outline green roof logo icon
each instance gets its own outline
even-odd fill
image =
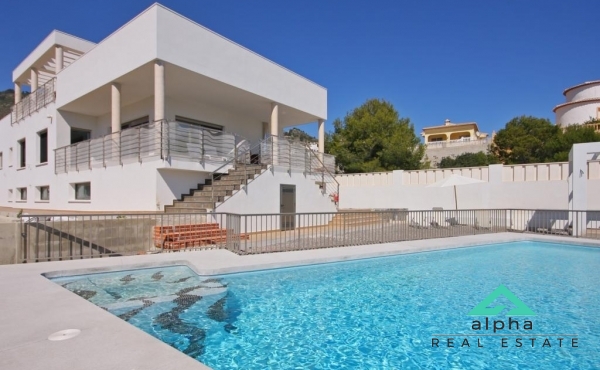
[[[505,305],[498,305],[493,307],[489,307],[498,297],[503,296],[510,300],[516,307],[510,310],[507,314],[507,316],[535,316],[536,314],[523,302],[506,287],[503,284],[498,287],[468,313],[472,316],[493,316],[497,315],[505,309]]]

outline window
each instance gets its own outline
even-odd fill
[[[39,141],[39,163],[47,163],[48,161],[48,135],[47,130],[45,130],[38,133]]]
[[[91,198],[91,184],[88,182],[84,183],[78,183],[74,185],[75,195],[75,199],[78,200],[90,200]]]
[[[1,151],[0,154],[0,170],[3,169],[3,155]]]
[[[121,124],[121,129],[123,130],[128,128],[132,128],[138,126],[149,123],[149,116],[145,116],[145,117],[138,118]]]
[[[23,139],[18,142],[19,146],[19,158],[18,160],[19,168],[24,168],[26,165],[26,141],[27,140]]]
[[[27,199],[27,188],[18,188],[17,190],[18,200],[22,201],[26,201]]]
[[[11,148],[13,147],[9,148],[9,159],[8,157],[9,163],[9,167],[12,167],[13,163],[13,148]]]
[[[37,189],[39,189],[39,199],[42,201],[49,201],[50,195],[50,193],[49,186],[41,186]]]
[[[71,144],[74,144],[83,141],[89,140],[91,137],[91,132],[88,130],[81,129],[75,128],[71,128]]]
[[[8,201],[11,202],[13,201],[13,191],[12,189],[8,189]]]
[[[178,122],[199,126],[209,129],[214,130],[223,131],[223,126],[207,122],[196,120],[189,118],[178,116],[176,116],[175,119]]]

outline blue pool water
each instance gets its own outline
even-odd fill
[[[182,266],[60,278],[54,281],[154,336],[215,369],[464,369],[488,368],[501,369],[595,369],[600,367],[600,249],[529,242],[520,242],[295,268],[226,275],[209,278],[197,276],[189,268]],[[469,316],[469,312],[500,285],[504,285],[537,315],[511,318],[520,322],[519,330],[472,330],[473,320],[485,321],[485,317]],[[516,306],[502,295],[488,307],[502,304],[507,307],[498,315],[487,318],[508,323],[507,312]],[[452,335],[454,348],[447,347],[447,337],[441,334]],[[526,320],[531,322],[532,330],[522,328]],[[439,347],[432,347],[433,338],[439,339]],[[471,347],[462,346],[466,337]],[[517,338],[521,338],[522,347],[517,347]],[[571,346],[573,337],[578,347]],[[502,347],[503,337],[507,348]],[[563,338],[560,348],[558,338]]]

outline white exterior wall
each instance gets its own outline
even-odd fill
[[[555,113],[556,115],[556,124],[564,127],[577,124],[581,124],[589,120],[598,118],[598,109],[600,106],[600,101],[596,102],[582,102],[558,108]]]
[[[594,84],[586,85],[571,89],[566,93],[566,101],[568,102],[596,98],[600,98],[600,82]]]
[[[198,102],[192,104],[188,102],[182,102],[171,99],[167,99],[166,104],[166,114],[168,120],[174,121],[176,116],[180,116],[184,117],[216,124],[223,126],[225,131],[239,135],[254,143],[262,139],[262,122],[225,110]]]
[[[576,124],[581,124],[591,119],[600,119],[598,110],[600,107],[600,81],[569,89],[565,94],[566,98],[566,103],[575,103],[562,106],[560,105],[555,108],[556,124],[564,127]],[[596,99],[591,102],[590,99]]]
[[[280,212],[280,184],[296,185],[296,213],[313,212],[336,212],[336,208],[334,204],[327,194],[323,194],[316,183],[311,177],[307,177],[301,172],[292,171],[291,174],[280,168],[273,170],[267,170],[253,181],[249,183],[247,189],[239,191],[226,201],[216,208],[215,212],[221,212],[259,214],[271,214]]]
[[[185,18],[165,8],[158,6],[156,10],[157,25],[160,30],[157,36],[157,58],[230,85],[311,114],[322,119],[327,119],[327,91],[322,87],[215,33],[195,23],[183,21]],[[201,48],[190,48],[189,45],[201,45]]]
[[[567,209],[569,204],[568,163],[552,163],[511,166],[494,165],[487,167],[464,169],[416,171],[395,171],[391,173],[391,181],[379,184],[367,181],[360,182],[347,179],[351,176],[358,178],[368,178],[369,174],[346,175],[340,182],[340,209],[370,209],[407,208],[411,210],[424,210],[440,207],[446,210],[455,209],[454,187],[430,188],[426,186],[455,173],[469,177],[478,178],[486,182],[456,187],[459,209],[502,209],[506,208],[525,209]],[[591,160],[588,164],[587,209],[600,211],[600,194],[597,190],[600,186],[600,162]]]

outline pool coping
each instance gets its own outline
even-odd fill
[[[600,241],[570,238],[562,236],[504,233],[433,239],[348,247],[342,247],[240,256],[225,250],[214,250],[121,257],[0,266],[0,336],[0,368],[37,370],[73,368],[100,369],[168,369],[172,368],[209,369],[204,365],[47,279],[47,277],[59,277],[93,273],[179,265],[186,265],[201,276],[209,276],[361,259],[519,241],[537,241],[593,247],[600,247]],[[56,331],[73,328],[80,329],[82,333],[76,338],[59,342],[50,342],[46,338]]]

